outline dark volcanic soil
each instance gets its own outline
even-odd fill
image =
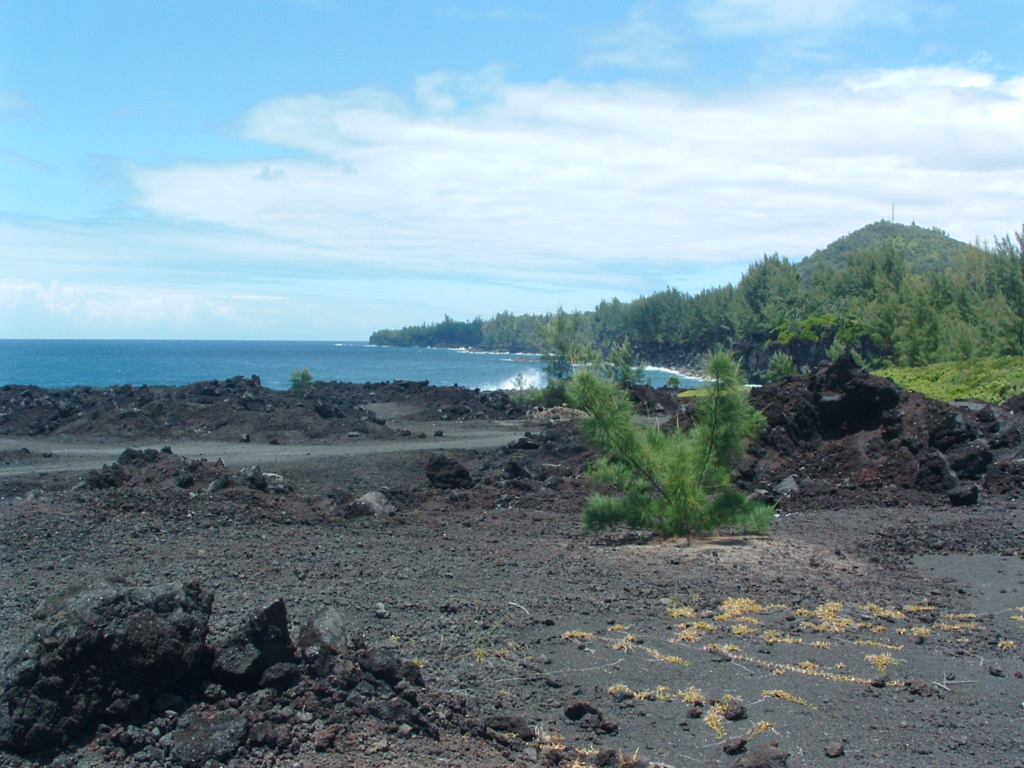
[[[583,532],[578,513],[591,487],[583,471],[593,455],[566,409],[528,414],[503,395],[408,383],[368,386],[324,384],[307,400],[264,389],[250,378],[173,388],[0,389],[0,644],[6,697],[30,653],[84,647],[89,628],[49,635],[68,603],[54,597],[106,579],[159,591],[168,582],[193,583],[212,594],[203,678],[191,695],[151,697],[119,710],[119,688],[92,721],[82,714],[32,755],[0,750],[2,765],[197,766],[213,755],[232,766],[639,765],[939,766],[1024,765],[1024,591],[1021,420],[1011,407],[935,403],[840,364],[754,393],[770,424],[735,475],[744,490],[779,503],[770,536],[723,535],[708,540],[666,541],[631,531]],[[290,637],[300,648],[248,684],[216,674],[245,620],[278,598],[285,602]],[[102,689],[102,663],[91,657],[82,679],[39,674],[39,723],[70,693]],[[689,420],[674,392],[640,389],[635,392],[643,413],[670,424]],[[326,654],[299,636],[316,617],[345,637]],[[0,710],[0,740],[23,713],[8,695]]]

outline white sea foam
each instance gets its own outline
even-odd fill
[[[698,388],[704,385],[705,380],[690,373],[666,367],[656,366],[647,366],[644,370],[645,376],[649,377],[653,386],[657,387],[666,385],[670,378],[674,376],[678,378],[683,389],[689,389]]]
[[[503,382],[493,387],[487,387],[487,389],[504,390],[515,390],[521,388],[542,388],[546,383],[546,376],[541,370],[527,370],[518,372],[517,376],[510,377]],[[521,374],[521,381],[518,380]]]

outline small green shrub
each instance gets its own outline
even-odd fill
[[[619,384],[637,385],[650,380],[645,375],[645,363],[638,360],[627,337],[622,343],[611,348],[603,364],[606,375],[613,381]]]
[[[781,351],[777,351],[770,357],[767,373],[767,379],[769,383],[777,383],[787,376],[796,375],[798,371],[796,364],[791,356]]]
[[[618,488],[620,495],[593,493],[583,511],[583,526],[589,529],[602,529],[622,523],[672,536],[706,533],[725,525],[734,525],[744,530],[767,531],[773,516],[773,507],[751,501],[731,485],[730,473],[744,452],[746,441],[762,427],[765,418],[749,403],[749,395],[735,361],[728,353],[721,352],[711,355],[706,366],[707,394],[697,399],[695,424],[688,431],[638,427],[633,406],[622,388],[591,370],[579,371],[569,384],[570,403],[590,415],[582,429],[606,454],[593,465],[589,473],[598,482]]]
[[[290,376],[290,391],[298,395],[303,396],[313,391],[314,387],[313,375],[308,368],[294,369]]]
[[[569,399],[567,391],[568,385],[566,380],[560,380],[548,379],[546,386],[540,392],[540,404],[545,408],[558,406],[566,404]]]

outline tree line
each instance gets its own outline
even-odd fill
[[[815,365],[840,351],[852,351],[871,363],[914,366],[979,357],[1024,354],[1024,229],[990,243],[963,244],[937,230],[879,221],[848,236],[797,264],[777,254],[767,255],[750,266],[738,283],[688,294],[672,287],[626,303],[616,299],[601,302],[593,310],[526,315],[503,312],[487,320],[456,321],[446,315],[443,322],[375,332],[369,341],[376,345],[456,347],[542,353],[571,326],[575,344],[606,352],[627,342],[652,364],[683,364],[717,347],[733,348],[755,378],[765,372],[772,354],[787,354],[802,365]]]

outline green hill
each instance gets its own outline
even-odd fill
[[[918,273],[955,267],[957,255],[975,249],[969,245],[952,238],[939,228],[925,229],[914,224],[904,225],[883,220],[866,226],[836,240],[796,264],[800,276],[805,278],[817,269],[828,267],[840,272],[846,265],[851,255],[873,250],[881,252],[890,250],[902,256],[909,272]]]

